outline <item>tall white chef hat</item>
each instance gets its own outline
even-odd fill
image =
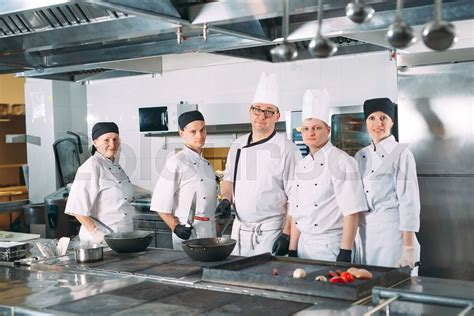
[[[279,103],[279,92],[277,79],[275,74],[268,74],[262,73],[253,99],[252,104],[261,103],[270,104],[278,107]]]
[[[309,118],[314,118],[319,119],[329,124],[329,113],[330,99],[329,94],[326,89],[321,90],[317,89],[312,89],[306,91],[303,97],[302,116],[302,120]]]

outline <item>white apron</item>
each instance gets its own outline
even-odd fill
[[[283,225],[282,221],[273,219],[267,220],[261,223],[252,224],[246,223],[245,224],[241,222],[236,218],[234,221],[232,229],[231,238],[237,240],[236,246],[231,254],[235,255],[246,256],[251,256],[272,251],[272,248],[274,243],[281,233]]]
[[[360,171],[363,177],[364,188],[370,210],[361,214],[359,221],[359,235],[357,249],[356,260],[363,264],[393,267],[397,264],[401,257],[403,244],[402,231],[409,231],[418,232],[420,224],[419,216],[420,210],[419,192],[414,158],[406,144],[398,144],[393,136],[389,136],[375,146],[372,144],[360,150],[355,157],[359,164]],[[415,237],[414,245],[417,255],[417,262],[420,256],[420,246]]]

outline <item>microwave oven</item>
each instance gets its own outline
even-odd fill
[[[177,132],[179,128],[178,125],[178,118],[182,113],[190,111],[197,110],[197,104],[176,104],[174,105],[161,106],[147,107],[141,107],[138,109],[139,115],[139,131],[144,133],[161,132]]]

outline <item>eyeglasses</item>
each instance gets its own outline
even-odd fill
[[[264,110],[260,108],[252,106],[251,105],[251,109],[254,115],[258,115],[257,116],[263,113],[266,119],[267,118],[271,118],[276,113],[278,113],[278,111]]]

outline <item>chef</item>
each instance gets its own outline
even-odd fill
[[[120,147],[119,128],[114,122],[100,122],[93,125],[92,136],[93,143],[90,157],[78,169],[68,197],[65,213],[76,217],[81,224],[79,235],[81,241],[91,241],[100,242],[104,241],[104,234],[110,233],[104,228],[96,225],[91,216],[95,217],[117,232],[133,231],[133,222],[134,208],[130,203],[134,196],[134,187],[122,168],[116,161],[115,156]]]
[[[395,117],[395,108],[391,100],[387,98],[369,99],[364,102],[364,114],[366,121],[367,129],[372,141],[370,145],[360,150],[355,156],[362,174],[364,188],[369,207],[368,211],[361,214],[361,221],[359,229],[360,237],[360,262],[365,264],[392,267],[407,266],[414,267],[420,256],[420,247],[415,235],[420,225],[420,203],[415,161],[413,155],[406,144],[399,144],[391,133]]]
[[[309,154],[296,166],[295,184],[292,188],[290,213],[297,229],[291,229],[291,244],[295,244],[293,239],[297,239],[297,255],[301,258],[320,260],[352,262],[352,250],[357,230],[359,212],[363,211],[368,209],[358,168],[356,161],[343,151],[332,145],[329,138],[330,133],[329,118],[329,96],[326,91],[314,90],[309,90],[304,94],[303,103],[302,128],[301,132],[304,143],[309,147]]]
[[[153,193],[150,209],[159,213],[164,221],[173,232],[173,248],[181,250],[181,241],[193,238],[207,238],[216,237],[215,212],[217,197],[217,185],[213,169],[209,162],[202,155],[202,149],[205,143],[207,134],[203,115],[198,111],[191,111],[181,114],[178,119],[179,133],[184,142],[183,150],[170,156],[167,160],[165,166],[161,172]],[[191,225],[187,225],[189,213],[193,207],[195,212]]]
[[[249,110],[250,121],[252,126],[252,132],[237,139],[232,145],[228,154],[225,173],[221,187],[221,193],[222,199],[216,211],[219,216],[225,217],[230,215],[230,208],[233,201],[237,217],[233,224],[231,238],[238,240],[233,254],[245,256],[249,256],[272,251],[272,246],[281,234],[287,213],[288,196],[296,164],[301,156],[295,144],[290,141],[283,135],[275,133],[275,124],[280,118],[277,80],[274,74],[268,76],[263,73],[260,78],[254,98]],[[288,249],[289,240],[284,238],[284,248]]]

